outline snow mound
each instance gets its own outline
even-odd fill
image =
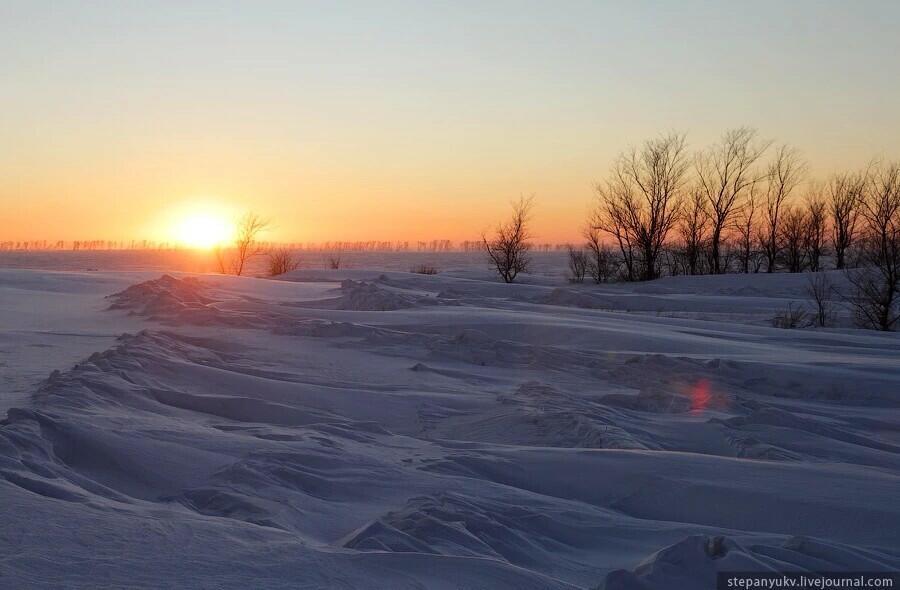
[[[647,449],[659,447],[650,438],[637,431],[631,432],[629,426],[617,416],[615,411],[595,402],[584,400],[544,383],[532,381],[521,384],[512,394],[503,393],[498,395],[499,408],[474,415],[464,415],[447,419],[435,432],[443,438],[474,440],[502,444],[537,446],[552,448],[584,448]]]
[[[489,500],[477,499],[454,493],[444,493],[431,496],[414,498],[401,510],[390,513],[353,533],[341,542],[344,547],[368,551],[418,552],[499,559],[519,564],[528,564],[543,560],[546,556],[537,557],[535,553],[546,553],[561,545],[559,530],[567,525],[560,523],[555,527],[551,518],[530,507],[505,505]]]
[[[163,322],[169,325],[221,326],[248,327],[263,325],[271,319],[256,313],[223,309],[219,307],[222,301],[209,296],[210,286],[196,277],[175,278],[170,275],[164,275],[159,278],[140,283],[107,297],[112,303],[109,310],[127,310],[129,314]]]
[[[581,512],[573,505],[526,495],[495,494],[488,490],[478,496],[459,492],[441,492],[426,496],[413,497],[399,510],[389,512],[365,525],[338,541],[342,547],[362,552],[397,554],[427,554],[495,561],[527,569],[538,567],[546,574],[560,579],[575,581],[580,588],[589,587],[596,578],[596,556],[608,542],[615,525],[605,511],[588,508]]]
[[[591,355],[578,351],[555,346],[518,342],[514,340],[499,339],[477,328],[466,328],[449,336],[441,335],[430,335],[410,340],[419,343],[427,349],[431,358],[438,359],[459,361],[481,366],[529,367],[537,369],[557,369],[568,368],[579,372],[587,370],[595,366],[597,360]]]
[[[570,306],[588,309],[596,309],[602,307],[601,302],[595,297],[591,295],[569,289],[559,288],[555,288],[547,295],[538,299],[540,303],[551,305],[566,306]]]
[[[420,300],[411,296],[384,289],[374,283],[358,282],[348,279],[341,283],[342,296],[338,299],[336,308],[344,310],[371,311],[390,311],[415,307]]]
[[[309,319],[286,323],[276,323],[273,328],[273,332],[277,334],[321,338],[363,338],[372,337],[382,332],[377,328],[356,323],[314,319]]]
[[[881,572],[896,571],[900,558],[877,551],[851,547],[807,537],[790,537],[779,543],[744,543],[727,536],[692,535],[651,555],[632,571],[616,570],[607,575],[603,589],[608,590],[666,590],[673,588],[688,590],[704,590],[716,587],[718,572],[775,572],[779,571],[808,572],[839,572],[854,568],[858,571]]]
[[[198,279],[191,277],[179,279],[167,274],[157,279],[149,280],[129,287],[108,297],[112,302],[111,309],[127,310],[135,314],[152,317],[176,314],[183,310],[203,308],[215,301],[203,295],[204,287],[203,283]]]
[[[329,309],[351,311],[392,311],[411,308],[421,305],[433,305],[438,303],[435,298],[405,292],[398,289],[380,287],[376,282],[357,281],[350,279],[346,279],[341,282],[340,288],[341,294],[337,297],[322,300],[297,303],[296,306],[318,309]]]

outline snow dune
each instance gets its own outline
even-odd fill
[[[280,280],[150,273],[58,273],[0,270],[0,303],[5,320],[23,339],[0,340],[3,363],[5,418],[0,424],[0,581],[9,587],[358,588],[711,588],[717,571],[780,570],[900,570],[900,397],[900,338],[851,328],[778,330],[767,321],[789,301],[802,301],[805,278],[796,276],[677,278],[644,285],[572,286],[549,277],[529,277],[525,284],[499,285],[481,270],[463,268],[433,276],[375,270],[297,271]]]

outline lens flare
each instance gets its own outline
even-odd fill
[[[709,407],[711,399],[711,389],[710,382],[706,379],[700,379],[690,388],[691,412],[701,412]]]

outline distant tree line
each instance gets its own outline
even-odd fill
[[[605,180],[598,184],[596,201],[582,226],[583,243],[568,246],[568,270],[572,281],[646,281],[665,276],[737,273],[814,272],[831,268],[844,270],[855,291],[845,297],[861,324],[885,330],[898,326],[900,314],[900,163],[873,162],[864,169],[836,172],[823,182],[807,179],[807,165],[795,148],[760,139],[754,129],[740,128],[726,131],[717,143],[696,153],[689,152],[684,134],[672,133],[651,139],[617,156]],[[528,269],[530,245],[527,223],[533,200],[516,202],[512,218],[481,243],[501,278],[508,283]]]
[[[16,241],[11,240],[0,241],[0,251],[63,251],[67,250],[78,251],[131,250],[169,250],[176,249],[176,244],[164,241],[142,240],[23,240]]]
[[[292,251],[329,252],[333,251],[356,252],[482,252],[483,246],[481,240],[470,240],[456,241],[444,239],[435,240],[403,241],[365,240],[355,241],[293,242],[277,242],[260,240],[268,248],[285,248]],[[148,240],[0,240],[0,251],[77,251],[88,250],[92,251],[115,250],[179,250],[188,248],[175,242]],[[568,245],[564,243],[536,243],[531,245],[533,251],[544,252],[565,251]]]

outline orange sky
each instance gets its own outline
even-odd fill
[[[251,209],[274,221],[268,238],[277,241],[472,239],[494,223],[519,194],[536,194],[535,235],[541,242],[575,240],[595,182],[603,178],[616,152],[665,130],[685,131],[695,149],[712,141],[728,127],[756,126],[762,136],[796,144],[820,177],[835,169],[860,166],[874,156],[900,158],[900,80],[885,70],[885,57],[900,54],[900,42],[891,25],[900,15],[900,3],[875,1],[861,5],[809,1],[749,5],[573,2],[562,11],[557,3],[398,3],[388,8],[353,2],[339,8],[294,3],[202,2],[172,5],[5,2],[0,10],[0,47],[5,59],[0,115],[0,240],[171,239],[185,211],[205,210],[226,217]]]

